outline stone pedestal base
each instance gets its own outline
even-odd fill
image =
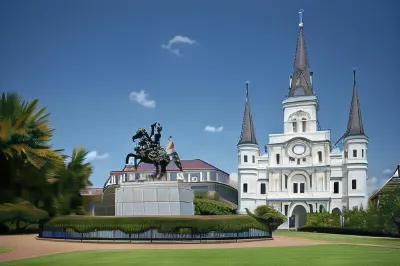
[[[122,183],[115,193],[115,216],[126,216],[149,215],[194,215],[193,199],[194,195],[193,191],[189,188],[178,182],[168,181],[170,182],[160,181],[159,182],[129,183]]]

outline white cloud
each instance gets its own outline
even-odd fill
[[[136,102],[137,103],[147,108],[155,108],[156,106],[156,101],[154,100],[150,100],[148,97],[150,96],[143,90],[139,91],[141,92],[131,92],[129,96],[130,101]]]
[[[189,37],[178,35],[177,35],[168,41],[168,44],[161,44],[161,48],[164,49],[165,49],[178,56],[182,56],[179,49],[170,47],[174,44],[179,44],[177,43],[192,45],[196,43],[197,43],[197,41],[189,38]]]
[[[108,153],[100,154],[96,151],[90,151],[86,156],[86,161],[91,162],[89,161],[98,160],[105,159],[109,157],[109,154]]]
[[[393,174],[394,171],[391,169],[387,169],[383,170],[382,174],[384,175],[388,175]]]
[[[382,171],[382,175],[379,177],[372,177],[367,179],[367,186],[368,194],[371,195],[374,193],[383,186],[388,179],[391,178],[392,175],[394,171],[390,169],[385,169]]]
[[[368,179],[367,180],[367,187],[368,195],[371,196],[376,190],[380,188],[379,183],[380,183],[378,179],[379,178],[373,177]]]
[[[209,132],[215,133],[220,132],[222,132],[224,128],[223,126],[218,127],[210,126],[207,125],[204,129],[204,131]]]

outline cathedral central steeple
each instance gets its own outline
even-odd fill
[[[299,11],[300,18],[299,29],[295,58],[293,70],[293,75],[291,79],[290,86],[289,97],[298,96],[308,96],[313,95],[313,91],[311,79],[311,75],[308,62],[307,55],[303,26],[302,16],[303,10]]]

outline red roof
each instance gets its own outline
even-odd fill
[[[182,167],[184,171],[193,170],[214,170],[219,171],[227,175],[229,175],[229,174],[204,161],[200,159],[196,159],[192,160],[181,160]],[[142,172],[145,171],[155,171],[155,169],[154,165],[145,163],[141,163],[138,168],[138,171]],[[119,174],[123,172],[133,172],[137,171],[133,168],[133,165],[128,165],[130,166],[125,166],[123,170],[121,171],[112,171],[109,175]],[[179,171],[179,170],[174,163],[175,162],[170,162],[168,166],[167,167],[167,172],[170,172]]]

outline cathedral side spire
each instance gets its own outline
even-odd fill
[[[295,58],[293,70],[293,75],[291,80],[290,85],[289,97],[298,96],[308,96],[313,95],[313,91],[309,66],[307,56],[304,34],[303,30],[303,26],[302,13],[305,11],[301,9],[299,12],[299,20],[300,18],[299,26],[299,30]]]
[[[357,71],[353,70],[353,90],[350,109],[349,116],[349,118],[346,132],[344,136],[345,137],[355,135],[365,135],[364,132],[363,124],[360,106],[356,85],[356,72]]]
[[[252,117],[251,113],[249,97],[249,82],[246,82],[246,100],[245,107],[244,116],[242,124],[242,127],[240,139],[238,145],[245,144],[257,144]]]

